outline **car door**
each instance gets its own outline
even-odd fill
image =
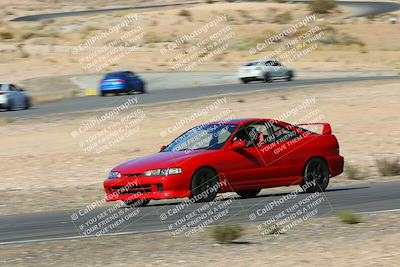
[[[269,76],[273,78],[276,77],[276,70],[273,65],[273,61],[269,61],[271,60],[264,62],[265,73],[266,71],[269,75]]]
[[[140,86],[139,84],[139,80],[138,80],[136,75],[132,72],[127,72],[126,74],[128,78],[129,84],[131,90],[138,90]]]
[[[246,141],[246,146],[244,149],[235,151],[229,150],[225,151],[226,155],[220,160],[221,172],[225,175],[233,189],[238,188],[242,188],[248,186],[261,185],[267,182],[268,178],[274,178],[280,175],[280,167],[276,168],[281,162],[274,160],[275,156],[269,152],[265,153],[261,150],[258,129],[265,126],[263,122],[254,123],[248,124],[240,128],[235,134],[231,141],[232,142],[239,140]]]
[[[14,87],[16,91],[17,96],[20,109],[21,108],[25,108],[27,99],[27,96],[24,90],[20,87],[16,85],[14,85]]]
[[[308,137],[301,135],[292,125],[279,122],[275,122],[270,124],[275,136],[275,150],[274,152],[282,158],[284,166],[285,166],[284,170],[283,175],[294,182],[298,181],[302,176],[303,171],[305,162],[308,156],[309,145],[307,143]]]
[[[273,61],[272,64],[274,71],[274,77],[279,78],[285,77],[286,70],[285,70],[284,66],[283,66],[277,61]]]
[[[10,103],[12,103],[13,108],[20,108],[21,106],[21,98],[19,94],[18,93],[17,89],[13,84],[9,84],[8,87],[8,91],[7,96],[9,99]]]
[[[276,148],[275,137],[269,123],[267,121],[260,123],[256,126],[259,134],[257,145],[258,150],[261,156],[263,161],[262,172],[262,176],[259,182],[263,184],[268,184],[276,182],[276,179],[282,179],[285,175],[285,164],[284,160],[275,150]]]
[[[25,104],[25,98],[24,94],[18,86],[12,84],[10,87],[15,93],[16,99],[18,100],[16,100],[18,108],[23,108]]]

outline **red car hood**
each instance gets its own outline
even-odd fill
[[[140,158],[126,162],[115,167],[112,171],[116,171],[123,174],[128,173],[132,174],[135,173],[142,173],[148,170],[163,168],[174,167],[180,167],[183,163],[188,161],[196,157],[201,155],[203,156],[215,152],[212,150],[199,150],[195,151],[189,151],[167,152],[162,152],[146,157]]]

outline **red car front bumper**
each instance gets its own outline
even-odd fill
[[[106,195],[106,201],[129,200],[152,199],[157,200],[190,197],[189,187],[190,179],[186,179],[185,175],[172,175],[165,177],[149,177],[127,178],[105,180],[103,184]]]

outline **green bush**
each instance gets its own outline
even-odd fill
[[[309,7],[311,11],[320,14],[328,13],[331,11],[335,8],[336,8],[337,4],[335,0],[311,0],[309,3]]]
[[[364,178],[364,175],[359,169],[356,165],[348,164],[346,164],[344,170],[344,172],[347,178],[353,180],[360,180]]]
[[[227,244],[231,243],[236,239],[242,236],[243,229],[241,226],[237,225],[230,224],[227,224],[223,225],[218,225],[213,227],[212,230],[212,235],[215,240],[219,243],[223,244]]]
[[[342,222],[348,224],[357,224],[361,222],[361,218],[360,216],[347,211],[341,211],[336,214],[337,218]]]
[[[282,234],[282,231],[279,225],[277,224],[270,224],[266,226],[266,230],[268,234],[272,235],[277,234]]]
[[[358,38],[345,33],[345,34],[342,35],[341,39],[341,43],[344,45],[354,45],[365,46],[365,44],[359,39]]]
[[[0,119],[0,125],[7,124],[14,122],[15,120],[14,118],[2,117]]]
[[[188,11],[189,10],[183,9],[179,11],[178,14],[179,16],[190,17],[191,15],[192,14]]]
[[[273,23],[286,24],[290,23],[292,20],[292,16],[290,12],[288,11],[285,12],[280,14],[278,14],[274,17],[272,21]]]
[[[377,14],[372,13],[367,15],[367,19],[372,20],[374,20],[377,16]]]
[[[0,31],[0,40],[9,40],[14,38],[14,36],[12,32],[6,31]]]
[[[20,53],[20,58],[29,58],[30,56],[30,54],[24,50],[21,50]]]
[[[20,33],[19,38],[20,41],[24,41],[25,40],[30,39],[36,36],[37,35],[33,32],[29,31],[25,31],[25,32]]]
[[[400,162],[398,158],[391,160],[390,159],[386,159],[376,160],[376,164],[379,172],[384,176],[393,176],[400,175]]]
[[[335,45],[340,44],[340,41],[339,41],[336,33],[334,32],[328,32],[324,34],[324,35],[320,40],[320,42],[324,44]]]
[[[359,52],[363,54],[368,53],[368,49],[364,46],[359,46],[358,49]]]

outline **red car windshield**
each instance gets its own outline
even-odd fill
[[[191,129],[183,134],[168,145],[162,152],[188,151],[189,150],[217,150],[223,147],[226,142],[235,130],[236,126],[237,125],[231,124],[222,125],[218,124],[212,124],[208,125],[203,125],[197,126]]]

